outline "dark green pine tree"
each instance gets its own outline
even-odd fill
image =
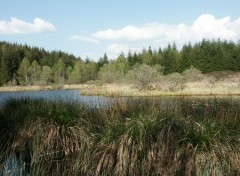
[[[127,56],[127,60],[129,64],[130,68],[132,68],[136,63],[136,61],[135,61],[131,51],[130,49]]]
[[[211,60],[211,64],[210,68],[211,67],[210,71],[217,71],[224,70],[226,67],[226,61],[224,56],[224,52],[220,41],[216,42],[212,42],[211,45],[211,53],[210,57],[212,58]]]
[[[231,57],[229,57],[228,62],[228,66],[229,70],[238,71],[240,71],[240,48],[239,46],[235,46],[234,48],[233,46],[231,53]]]
[[[200,43],[197,43],[193,46],[192,51],[190,56],[191,60],[191,65],[192,65],[196,68],[202,71],[202,72],[206,72],[206,68],[204,67],[206,67],[208,63],[206,59],[204,58],[206,57],[203,51],[202,46]]]
[[[101,67],[103,67],[103,65],[109,63],[108,57],[106,53],[105,52],[104,56],[99,59],[97,63],[98,70],[100,70]]]
[[[8,70],[6,62],[4,58],[2,56],[0,59],[0,86],[2,86],[2,85],[7,83],[8,81]]]
[[[6,44],[4,44],[1,49],[2,51],[0,70],[0,77],[1,81],[0,79],[1,84],[5,84],[9,82],[11,79],[11,68],[10,70],[11,64],[10,62],[11,58],[11,49],[12,47],[10,45]]]
[[[179,66],[179,56],[180,56],[176,48],[175,43],[172,47],[169,43],[168,47],[163,50],[163,57],[161,61],[161,65],[165,68],[164,69],[163,73],[165,74],[169,74],[177,71]]]
[[[149,46],[148,51],[148,52],[152,57],[153,53],[152,48]]]
[[[191,64],[192,66],[193,64],[191,60],[191,58],[192,46],[190,42],[189,44],[185,44],[182,49],[180,55],[181,55],[180,62],[179,72],[182,72],[187,69],[190,68]]]

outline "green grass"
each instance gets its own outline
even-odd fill
[[[5,103],[0,110],[0,161],[1,165],[0,170],[7,172],[6,162],[11,156],[15,156],[17,163],[14,171],[24,174],[37,175],[240,175],[240,110],[238,101],[220,101],[216,98],[203,101],[192,101],[182,98],[172,104],[167,104],[160,101],[133,99],[118,101],[109,106],[99,108],[91,107],[74,102],[67,103],[62,101],[54,102],[41,100],[22,99],[18,100],[12,99]]]

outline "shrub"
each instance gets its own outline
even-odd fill
[[[203,75],[201,71],[200,70],[195,68],[194,66],[190,66],[190,68],[185,70],[185,71],[182,72],[183,78],[186,80],[184,81],[191,82],[197,81],[203,78]]]
[[[134,83],[139,90],[147,90],[152,88],[151,84],[155,82],[159,77],[161,74],[161,73],[157,71],[157,69],[145,64],[140,64],[142,65],[135,65],[133,69],[129,71],[127,75],[128,79],[129,80]]]

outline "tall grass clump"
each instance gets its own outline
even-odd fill
[[[2,152],[2,157],[8,158],[13,153],[16,155],[24,171],[33,175],[47,175],[69,173],[84,173],[87,169],[86,158],[89,158],[88,153],[88,149],[92,143],[91,128],[95,128],[90,121],[86,121],[87,118],[90,119],[93,112],[88,109],[91,107],[84,106],[76,103],[52,102],[39,99],[35,100],[27,99],[19,99],[21,100],[10,99],[1,109],[0,117],[1,121],[1,132],[9,138],[3,138],[8,145],[7,152]]]
[[[168,104],[162,100],[144,99],[124,99],[116,101],[110,106],[96,108],[72,102],[65,103],[61,101],[55,102],[25,99],[17,100],[9,100],[0,110],[1,130],[1,136],[0,159],[2,166],[0,173],[15,172],[33,175],[240,175],[240,169],[240,115],[239,102],[231,100],[224,101],[217,99],[200,100],[183,98]],[[13,164],[10,168],[10,160]]]

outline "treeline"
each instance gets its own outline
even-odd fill
[[[180,73],[185,70],[189,68],[191,65],[200,70],[204,73],[223,70],[227,70],[240,71],[240,44],[236,44],[233,42],[223,41],[217,40],[219,41],[211,41],[203,39],[201,42],[193,44],[189,43],[184,45],[180,51],[178,51],[175,44],[171,45],[169,44],[165,49],[159,48],[158,51],[154,50],[153,52],[150,46],[148,50],[143,49],[140,54],[133,53],[129,52],[127,58],[131,67],[137,63],[144,63],[153,66],[159,64],[164,67],[163,72],[165,74],[176,72]]]
[[[152,48],[144,49],[139,53],[129,51],[127,55],[121,54],[114,60],[109,61],[109,60],[106,54],[96,62],[92,61],[89,59],[83,60],[79,57],[60,51],[47,51],[41,48],[4,42],[0,42],[0,85],[28,85],[37,84],[41,85],[54,84],[74,84],[83,83],[92,80],[100,80],[104,82],[112,82],[124,78],[128,72],[133,70],[140,65],[147,65],[151,67],[165,75],[177,72],[181,73],[192,66],[204,73],[226,70],[240,71],[240,45],[230,41],[215,40],[211,41],[203,39],[202,41],[194,44],[189,43],[184,45],[180,51],[177,48],[175,44],[169,45],[165,48],[160,48],[157,50],[152,50]]]
[[[87,80],[96,79],[97,70],[96,63],[89,61],[82,61],[81,58],[75,56],[61,51],[52,51],[50,52],[38,47],[32,47],[25,45],[13,44],[5,42],[0,42],[0,85],[31,85],[35,84],[44,85],[56,83],[56,84],[71,83],[79,83],[87,81]]]

